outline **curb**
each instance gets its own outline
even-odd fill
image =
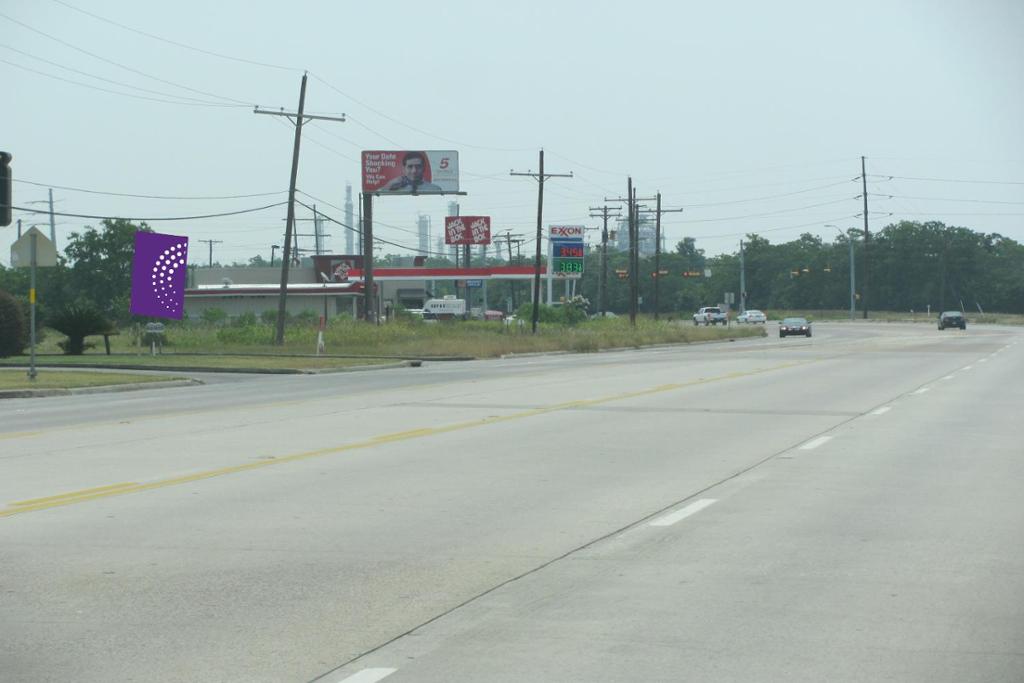
[[[201,381],[193,379],[178,380],[95,386],[97,387],[34,389],[0,390],[0,399],[27,398],[43,398],[47,397],[89,394],[117,393],[150,389],[184,387],[205,384]]]

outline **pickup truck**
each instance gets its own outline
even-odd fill
[[[720,307],[702,307],[693,316],[694,325],[704,324],[705,325],[720,324],[727,325],[728,321],[727,317]]]

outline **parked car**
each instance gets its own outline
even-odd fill
[[[811,323],[804,318],[793,317],[795,318],[786,318],[780,322],[779,334],[780,338],[793,335],[802,335],[809,338],[812,336]]]
[[[719,324],[727,325],[728,321],[727,317],[720,307],[702,307],[693,316],[694,325],[704,324],[705,325]]]
[[[752,323],[750,324],[758,323],[765,324],[767,320],[765,313],[756,309],[749,309],[737,316],[737,323]]]
[[[948,327],[957,327],[962,330],[966,330],[966,319],[960,311],[948,311],[940,313],[938,324],[938,329],[943,330]]]

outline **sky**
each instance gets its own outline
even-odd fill
[[[838,228],[862,227],[861,156],[865,156],[871,230],[902,220],[937,221],[1024,240],[1024,4],[1017,0],[935,0],[656,2],[410,2],[133,2],[114,0],[0,0],[0,149],[13,154],[14,205],[44,211],[52,187],[57,213],[136,218],[183,218],[268,208],[229,216],[148,222],[157,231],[190,237],[190,262],[205,264],[211,252],[218,263],[270,257],[271,245],[282,243],[295,128],[285,118],[253,114],[254,107],[296,111],[302,74],[308,72],[306,112],[348,119],[304,125],[297,185],[300,200],[343,222],[346,184],[360,192],[360,150],[458,150],[460,157],[462,215],[491,215],[493,233],[534,238],[538,183],[508,173],[537,171],[539,149],[544,148],[546,172],[574,174],[545,182],[543,223],[601,226],[590,210],[625,194],[630,176],[642,198],[662,193],[663,208],[684,208],[662,218],[667,248],[689,235],[708,254],[735,253],[743,236],[752,232],[779,244],[809,232],[831,242]],[[415,254],[417,215],[431,216],[433,251],[451,197],[408,196],[374,200],[375,236],[386,242],[378,253]],[[97,219],[56,216],[57,248]],[[329,224],[326,251],[345,253],[344,226]],[[17,227],[0,228],[0,263],[8,265]],[[14,211],[25,227],[37,223],[49,235],[48,215]],[[299,247],[312,248],[312,238],[299,236]],[[298,233],[311,233],[311,222],[302,221]],[[298,219],[313,215],[299,205]]]

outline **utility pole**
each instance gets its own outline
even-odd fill
[[[538,204],[536,236],[535,270],[533,284],[532,334],[536,333],[539,314],[540,276],[542,232],[543,190],[545,179],[556,177],[562,177],[573,178],[572,172],[565,174],[544,173],[544,152],[542,148],[539,152],[539,173],[518,173],[510,170],[510,176],[529,176],[538,181]]]
[[[630,176],[627,180],[627,198],[605,198],[605,201],[627,201],[627,208],[629,239],[629,266],[630,288],[630,324],[635,327],[637,313],[639,282],[638,276],[639,264],[639,201],[653,201],[655,197],[638,199]]]
[[[508,252],[508,257],[509,265],[512,265],[513,261],[512,250],[512,243],[515,241],[517,248],[522,241],[521,239],[512,240],[513,235],[510,231],[506,231],[504,237],[506,241]],[[512,309],[514,312],[517,308],[515,280],[509,279],[512,303]],[[521,237],[517,233],[516,238]]]
[[[613,210],[617,212],[620,210],[605,205],[601,207],[590,207],[590,217],[599,217],[603,218],[601,256],[601,271],[599,277],[599,282],[598,305],[601,316],[604,317],[607,310],[607,254],[608,232],[608,220],[611,216],[617,218],[621,217],[621,213],[611,213]]]
[[[208,267],[212,267],[212,254],[213,244],[224,243],[220,240],[196,240],[199,242],[203,242],[208,244],[209,248],[209,256]]]
[[[654,318],[659,320],[659,282],[661,274],[660,270],[661,238],[661,217],[663,213],[678,212],[682,212],[683,208],[673,209],[661,209],[661,195],[660,191],[656,195],[656,212],[655,249],[654,296]]]
[[[295,213],[295,195],[302,127],[306,121],[317,119],[344,122],[345,116],[335,117],[304,115],[304,108],[307,80],[307,74],[304,72],[301,83],[298,109],[296,113],[260,110],[258,106],[254,109],[254,113],[287,117],[295,126],[292,164],[290,178],[285,241],[283,247],[283,258],[275,339],[275,343],[280,346],[284,344],[284,330],[288,277],[291,258],[291,245]]]
[[[870,237],[868,211],[868,197],[866,185],[866,176],[865,157],[862,155],[862,176],[864,236],[863,267],[864,271],[861,288],[862,292],[863,312],[863,318],[867,320],[869,307],[868,300],[869,262],[868,258]]]
[[[53,193],[52,188],[49,191],[49,212],[50,234],[50,240],[56,247],[55,226],[55,218],[53,202]]]
[[[744,249],[744,244],[742,238],[740,241],[740,306],[739,313],[745,313],[746,290],[745,283],[745,272]]]
[[[346,184],[346,198],[344,207],[345,223],[347,228],[345,235],[346,254],[353,254],[353,239],[354,235],[353,228],[353,213],[352,188],[350,184]]]

